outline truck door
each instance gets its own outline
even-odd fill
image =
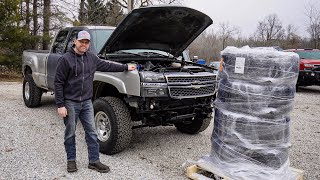
[[[66,52],[66,50],[72,47],[74,39],[75,39],[77,34],[80,30],[79,29],[75,29],[70,33],[69,38],[67,38],[68,36],[69,31],[60,31],[52,48],[52,54],[51,52],[48,58],[48,62],[47,66],[48,72],[47,80],[49,89],[54,90],[54,80],[56,72],[56,68],[58,63],[59,58]]]
[[[48,57],[47,64],[47,83],[48,87],[50,90],[54,90],[54,79],[55,77],[57,64],[59,59],[65,52],[66,48],[67,38],[69,31],[67,30],[63,30],[59,32],[56,38],[54,43],[52,45],[51,51]]]

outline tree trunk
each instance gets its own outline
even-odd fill
[[[37,36],[38,32],[39,25],[38,24],[38,0],[33,0],[33,9],[32,14],[33,24],[33,28],[31,33],[33,36]],[[38,49],[37,44],[37,42],[36,41],[32,41],[30,44],[32,49]]]
[[[25,3],[26,1],[26,22],[25,26],[26,30],[30,31],[30,0],[26,0]]]
[[[37,35],[38,25],[38,15],[37,10],[38,4],[38,0],[33,0],[33,33],[31,33],[35,36]]]
[[[222,51],[225,47],[225,45],[226,39],[223,38],[222,43]]]
[[[50,0],[44,0],[43,3],[44,1],[43,14],[43,32],[42,45],[42,49],[44,50],[48,49],[49,42],[50,40],[49,31],[51,11],[50,10]]]
[[[85,16],[84,18],[85,14],[84,9],[85,0],[81,0],[80,3],[79,17],[79,21],[81,25],[85,24],[85,21],[84,23],[85,20]]]

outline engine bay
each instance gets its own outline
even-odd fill
[[[168,61],[158,61],[150,60],[148,61],[132,61],[128,62],[128,63],[137,65],[136,66],[138,71],[148,71],[164,73],[165,72],[188,72],[192,73],[203,72],[209,72],[212,70],[208,67],[194,65],[192,62],[186,62]]]

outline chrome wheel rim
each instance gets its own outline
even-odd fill
[[[29,90],[30,92],[30,87],[28,82],[26,82],[25,85],[24,91],[25,99],[28,100],[29,100],[30,94]]]
[[[95,118],[95,122],[97,134],[99,140],[103,142],[107,141],[110,137],[111,131],[111,123],[108,116],[105,112],[101,111],[100,111],[96,113]]]

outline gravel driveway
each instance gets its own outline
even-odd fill
[[[76,133],[77,145],[77,150],[78,172],[70,174],[66,172],[66,160],[63,143],[64,124],[57,114],[53,96],[49,94],[44,94],[41,107],[32,109],[27,108],[24,104],[22,98],[22,87],[21,83],[11,82],[0,82],[0,179],[153,179],[188,179],[185,174],[186,170],[183,164],[189,160],[197,161],[202,156],[210,153],[210,139],[212,128],[212,123],[207,130],[197,135],[192,136],[180,133],[173,127],[165,127],[134,129],[132,141],[129,148],[118,154],[111,156],[101,154],[101,161],[107,164],[111,167],[111,172],[106,174],[101,174],[87,168],[87,151],[82,128],[80,122]],[[290,154],[291,166],[296,168],[305,170],[305,179],[315,180],[320,178],[320,101],[320,87],[310,87],[306,88],[301,88],[299,93],[296,96],[296,103],[294,109],[291,114],[292,119],[291,134],[291,138],[292,146]]]

